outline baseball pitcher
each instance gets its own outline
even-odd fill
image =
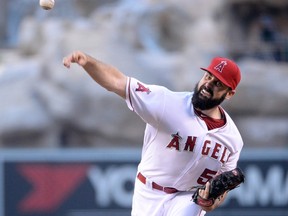
[[[136,174],[131,216],[203,216],[207,211],[211,211],[218,207],[223,202],[229,191],[244,182],[244,173],[237,167],[237,163],[243,144],[241,136],[236,126],[230,116],[221,106],[222,101],[232,98],[241,79],[241,74],[239,68],[235,62],[227,58],[215,57],[208,67],[202,68],[203,76],[195,86],[193,92],[174,92],[162,86],[146,84],[132,77],[128,77],[114,67],[104,63],[80,51],[75,51],[63,59],[63,65],[70,69],[71,63],[77,63],[100,85],[106,89],[115,93],[126,100],[128,108],[137,114],[146,124],[141,160]]]

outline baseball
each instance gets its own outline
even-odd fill
[[[53,0],[39,0],[39,3],[42,8],[46,10],[49,10],[53,8],[55,3],[55,1]]]

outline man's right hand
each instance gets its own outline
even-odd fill
[[[84,53],[80,51],[74,51],[74,52],[63,58],[63,65],[68,68],[70,68],[71,64],[72,63],[76,63],[81,66],[83,67],[87,64],[88,58],[88,56]]]

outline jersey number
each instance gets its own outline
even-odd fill
[[[206,168],[198,179],[197,182],[198,184],[203,185],[211,179],[212,179],[217,172],[217,171],[210,170]]]

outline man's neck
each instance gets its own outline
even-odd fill
[[[217,107],[215,107],[211,109],[207,110],[204,110],[196,109],[205,115],[211,118],[216,119],[222,119],[223,117],[220,111],[220,109],[217,105]]]

